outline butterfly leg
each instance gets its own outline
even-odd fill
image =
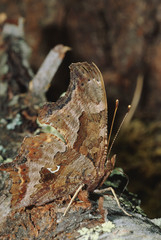
[[[110,187],[103,189],[99,190],[99,189],[94,190],[94,193],[101,194],[106,192],[107,191],[111,191],[116,201],[118,206],[126,215],[131,216],[132,216],[132,215],[126,212],[127,211],[123,209],[120,204],[119,199],[118,199],[114,190],[112,187]]]
[[[81,184],[76,191],[70,201],[66,209],[65,210],[64,214],[62,215],[65,216],[69,209],[71,205],[74,201],[78,194],[81,190],[83,188],[84,184]]]

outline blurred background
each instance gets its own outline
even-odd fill
[[[32,51],[30,62],[32,69],[36,72],[50,49],[57,44],[63,44],[71,47],[72,51],[68,52],[51,85],[47,93],[48,102],[57,100],[61,93],[67,90],[69,82],[69,71],[68,66],[73,62],[82,61],[93,62],[98,66],[102,73],[104,78],[108,100],[109,122],[113,114],[115,103],[115,99],[119,98],[120,104],[116,122],[114,128],[114,134],[127,110],[127,106],[133,101],[134,105],[132,117],[131,121],[125,125],[113,148],[113,153],[117,153],[117,167],[122,167],[125,172],[129,177],[129,181],[128,190],[138,195],[142,202],[142,208],[149,217],[161,217],[161,200],[160,196],[161,192],[161,2],[158,0],[134,0],[130,1],[98,0],[28,0],[1,0],[0,7],[0,13],[5,13],[11,20],[21,16],[25,21],[25,38]]]

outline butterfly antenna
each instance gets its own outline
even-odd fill
[[[121,129],[123,124],[125,120],[128,115],[130,108],[131,110],[131,105],[128,105],[128,109],[119,127],[116,133],[110,146],[108,152],[107,159],[108,159],[110,154],[115,141],[117,137],[119,132],[120,132],[120,128]],[[117,111],[116,109],[115,111]],[[111,133],[111,130],[110,131]],[[109,144],[109,141],[108,142]]]
[[[119,101],[117,98],[115,106],[115,111],[114,112],[112,121],[109,134],[107,145],[107,149],[109,146],[109,145],[111,137],[112,132],[115,119],[117,111],[119,105]]]

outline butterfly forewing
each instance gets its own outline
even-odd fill
[[[103,174],[104,168],[104,163],[106,159],[107,143],[107,103],[105,90],[103,81],[101,73],[95,65],[84,62],[85,63],[77,63],[71,64],[70,68],[71,74],[71,81],[68,89],[64,97],[61,98],[58,102],[54,103],[49,103],[45,104],[40,113],[39,120],[42,123],[49,124],[56,128],[63,136],[68,146],[72,147],[77,151],[91,159],[97,168],[99,173]]]

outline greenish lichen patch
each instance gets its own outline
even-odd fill
[[[6,149],[2,146],[4,145],[0,145],[0,151],[3,155],[6,151]]]
[[[13,161],[13,159],[12,158],[8,158],[2,163],[8,163]]]
[[[88,239],[96,240],[98,239],[100,234],[103,233],[107,233],[111,232],[114,227],[115,229],[115,225],[110,221],[108,221],[100,225],[93,228],[92,228],[89,229],[85,227],[79,230],[78,231],[79,235],[80,233],[80,238],[78,239],[83,240],[90,240]]]
[[[6,82],[0,82],[0,97],[3,97],[6,93],[7,95],[7,91],[8,85]]]
[[[18,113],[15,118],[11,119],[13,120],[5,127],[9,130],[14,130],[16,126],[18,126],[22,124],[21,115]]]
[[[153,223],[161,228],[161,218],[156,218],[151,220]]]
[[[41,127],[41,131],[46,133],[50,133],[56,136],[60,139],[65,142],[65,140],[61,134],[53,127],[47,124],[41,124],[38,120],[37,118],[37,124]],[[35,134],[39,133],[39,130],[35,132]]]
[[[12,107],[16,105],[17,103],[18,105],[19,97],[20,99],[19,95],[15,95],[15,97],[14,95],[12,99],[8,104],[8,106]]]
[[[2,156],[0,154],[0,163],[4,163],[2,162],[4,161]]]
[[[0,165],[1,163],[5,164],[3,163],[8,163],[13,161],[13,159],[11,158],[4,159],[2,155],[0,155]]]
[[[7,120],[3,118],[1,118],[0,121],[0,125],[7,125]]]

